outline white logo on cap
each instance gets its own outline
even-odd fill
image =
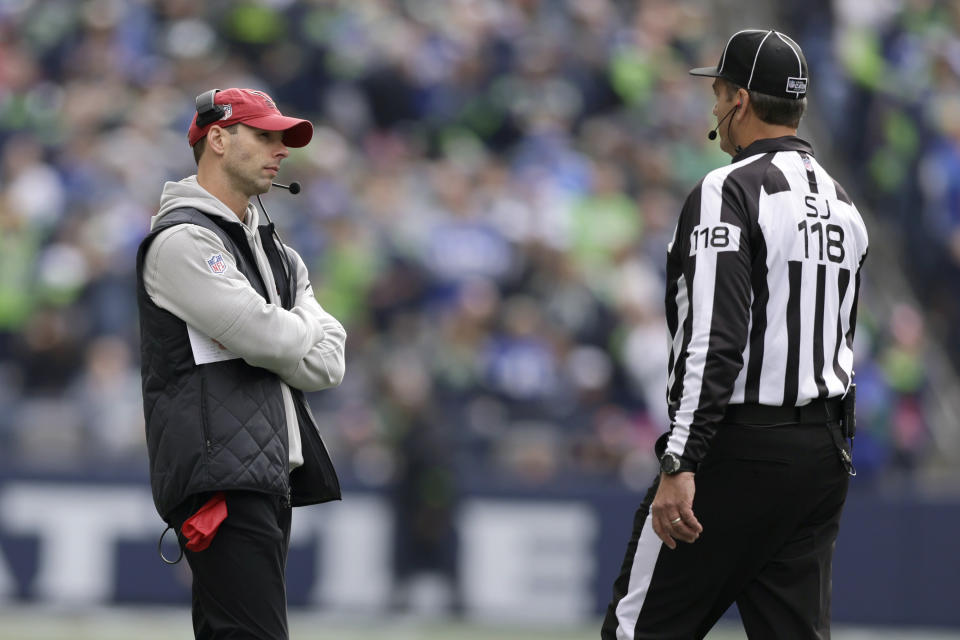
[[[225,120],[229,119],[232,115],[232,104],[225,104],[220,106],[224,107],[223,108],[223,115],[219,120]]]
[[[788,77],[785,91],[789,93],[800,94],[806,93],[808,78]]]
[[[275,104],[270,97],[266,94],[260,91],[254,90],[247,90],[247,93],[258,96],[264,101],[267,106],[273,109],[277,108]]]

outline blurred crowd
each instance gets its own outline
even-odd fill
[[[821,77],[813,94],[838,159],[844,159],[859,189],[861,208],[867,208],[887,226],[887,236],[896,239],[898,262],[925,315],[930,334],[935,335],[955,367],[960,366],[960,166],[960,3],[941,0],[888,0],[866,3],[855,0],[817,0],[786,3],[785,19],[796,27],[800,41],[807,43],[811,65]],[[893,377],[897,389],[920,390],[923,385],[923,364],[915,357],[905,362],[899,353],[900,372]],[[922,340],[923,326],[909,332]],[[921,429],[905,429],[913,434]]]
[[[28,468],[146,467],[139,383],[134,257],[165,183],[196,172],[186,137],[196,95],[211,87],[245,86],[268,91],[285,113],[313,120],[314,142],[287,160],[279,178],[304,184],[298,197],[276,189],[262,198],[284,237],[305,256],[318,300],[348,327],[347,376],[341,388],[310,397],[338,468],[350,482],[389,490],[409,519],[411,543],[436,554],[430,536],[447,536],[457,493],[475,482],[543,490],[592,482],[639,489],[654,475],[652,443],[665,427],[666,329],[663,318],[663,271],[666,249],[683,199],[704,173],[729,161],[704,135],[714,124],[710,86],[687,77],[687,68],[715,63],[727,34],[715,33],[709,3],[695,0],[421,0],[389,1],[4,0],[0,10],[0,452]],[[816,148],[850,161],[851,191],[863,210],[903,220],[905,242],[946,242],[944,255],[960,256],[960,104],[956,15],[921,1],[891,2],[887,14],[856,23],[799,18],[795,35],[811,61],[814,95],[834,139],[813,141]],[[888,317],[873,313],[868,276],[857,337],[861,409],[858,465],[863,476],[912,471],[931,455],[925,400],[925,317],[906,303]],[[857,52],[836,51],[834,29],[857,29]],[[934,254],[912,248],[903,260],[915,269]],[[922,272],[930,286],[957,286]]]

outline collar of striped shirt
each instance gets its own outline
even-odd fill
[[[758,139],[735,155],[730,163],[735,163],[754,155],[776,151],[800,151],[812,156],[814,155],[812,147],[808,142],[796,136],[785,136],[781,137]]]

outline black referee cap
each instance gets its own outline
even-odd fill
[[[776,31],[751,29],[737,32],[728,40],[718,66],[692,69],[689,74],[710,77],[720,77],[748,90],[776,97],[798,99],[805,97],[809,78],[807,64],[801,48],[790,37]]]

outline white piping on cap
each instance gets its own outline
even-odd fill
[[[757,32],[761,32],[763,30],[755,29],[748,29],[739,31],[733,34],[728,40],[723,51],[720,64],[717,71],[719,73],[723,73],[723,68],[725,64],[725,59],[727,51],[729,47],[730,42],[737,36],[743,33]]]
[[[761,41],[756,52],[751,71],[751,73],[746,87],[747,91],[751,89],[752,78],[754,74],[755,68],[760,52],[765,41],[771,33],[776,33],[772,30],[767,32],[763,39]]]
[[[799,55],[793,45],[797,43],[791,44],[792,40],[788,35],[786,39],[778,32],[774,32],[781,40],[789,46],[794,53],[797,59],[798,63],[798,77],[803,79],[802,63],[801,59]]]

